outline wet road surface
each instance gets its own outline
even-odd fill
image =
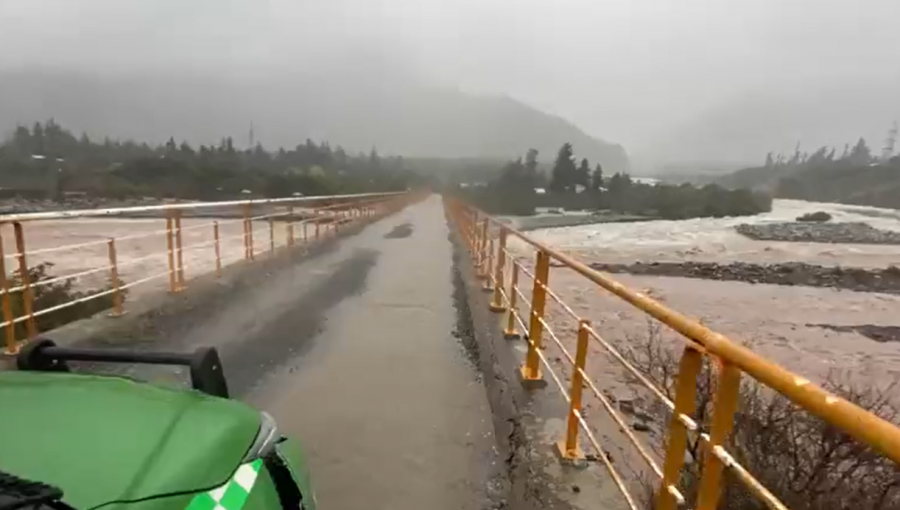
[[[453,335],[457,320],[452,297],[452,251],[439,197],[433,197],[367,227],[361,233],[341,240],[333,250],[277,270],[258,286],[241,287],[211,314],[198,314],[197,322],[167,342],[182,350],[204,345],[218,346],[232,395],[274,415],[284,433],[299,439],[305,446],[321,507],[339,509],[478,509],[496,507],[501,463],[497,461],[490,409],[482,382],[465,349]]]

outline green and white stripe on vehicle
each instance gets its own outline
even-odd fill
[[[242,464],[225,484],[217,488],[195,496],[186,510],[240,510],[248,498],[262,466],[262,459],[258,459],[248,463]]]

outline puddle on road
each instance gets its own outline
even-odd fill
[[[264,376],[293,358],[302,355],[324,328],[326,312],[349,297],[364,291],[370,273],[377,263],[379,252],[358,248],[349,258],[341,262],[331,274],[315,286],[307,288],[288,286],[283,289],[292,295],[285,295],[284,299],[292,303],[285,313],[265,320],[265,327],[253,332],[252,336],[234,344],[239,347],[232,349],[222,349],[223,363],[228,373],[229,385],[237,395],[242,395],[260,383]],[[238,322],[235,326],[239,332],[242,323]],[[222,320],[236,320],[222,317]]]
[[[411,236],[414,230],[412,223],[405,223],[400,225],[395,226],[390,232],[384,235],[384,239],[395,239],[406,238]]]

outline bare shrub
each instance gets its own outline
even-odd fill
[[[789,508],[797,510],[883,510],[900,508],[900,468],[890,460],[826,422],[796,406],[786,398],[744,374],[733,431],[726,447],[731,455]],[[673,400],[680,358],[685,344],[681,342],[668,342],[663,338],[658,324],[649,322],[646,336],[630,339],[622,355]],[[896,384],[881,387],[859,384],[843,373],[832,372],[823,384],[823,388],[893,423],[898,422],[898,408],[891,396]],[[694,417],[703,432],[707,432],[713,409],[716,372],[706,356],[697,380],[697,407]],[[702,472],[704,449],[698,434],[692,434],[688,443],[688,456],[679,485],[689,502],[694,501]],[[754,510],[767,508],[765,504],[750,493],[736,477],[726,469],[725,484],[719,508],[734,510]],[[661,403],[650,405],[647,410],[656,423],[667,425],[672,415],[666,406]],[[644,501],[648,509],[653,507],[653,495],[659,486],[658,480],[645,481]],[[651,445],[661,457],[663,444]]]
[[[50,272],[54,265],[50,262],[44,262],[29,268],[28,274],[33,294],[33,311],[36,312],[74,301],[112,289],[112,281],[100,288],[79,291],[73,288],[73,280],[66,280],[40,285],[34,284],[56,279]],[[36,328],[39,333],[51,330],[77,320],[89,317],[113,306],[113,294],[107,294],[97,298],[76,303],[68,307],[35,317]],[[11,293],[11,309],[13,317],[21,317],[25,315],[24,292]],[[17,269],[9,280],[9,286],[13,288],[20,287],[23,283],[21,271]],[[27,334],[24,320],[14,324],[16,338],[24,338]],[[127,296],[127,289],[122,289],[120,293],[124,302]],[[123,287],[124,283],[120,278],[119,285]],[[5,331],[0,330],[4,335]]]

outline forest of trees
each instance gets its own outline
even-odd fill
[[[94,140],[84,133],[78,137],[51,120],[31,127],[19,126],[8,140],[0,144],[0,187],[28,196],[54,198],[65,192],[79,191],[100,197],[120,198],[138,196],[195,199],[222,199],[252,192],[254,196],[276,197],[294,194],[313,195],[400,190],[422,184],[422,178],[408,167],[402,157],[382,157],[374,149],[368,154],[350,154],[341,148],[309,140],[290,149],[268,150],[258,143],[252,149],[237,149],[230,137],[223,138],[219,144],[194,146],[172,139],[160,145],[108,139]]]
[[[600,164],[593,165],[585,158],[576,160],[572,144],[566,143],[560,147],[548,177],[539,170],[538,151],[532,149],[527,152],[524,161],[520,158],[506,163],[498,177],[481,186],[458,187],[456,191],[486,211],[496,214],[521,215],[533,214],[537,207],[598,210],[605,209],[620,213],[674,219],[752,215],[771,210],[771,198],[764,194],[754,193],[747,189],[729,190],[718,185],[694,186],[690,184],[674,185],[640,183],[624,172],[606,177]]]
[[[791,156],[768,154],[762,166],[743,169],[719,180],[722,184],[732,187],[749,187],[770,190],[776,198],[800,199],[814,201],[838,202],[894,208],[900,208],[900,156],[893,156],[888,152],[876,157],[864,139],[860,138],[854,145],[847,144],[839,154],[833,147],[824,146],[811,153],[802,152],[798,146]]]

